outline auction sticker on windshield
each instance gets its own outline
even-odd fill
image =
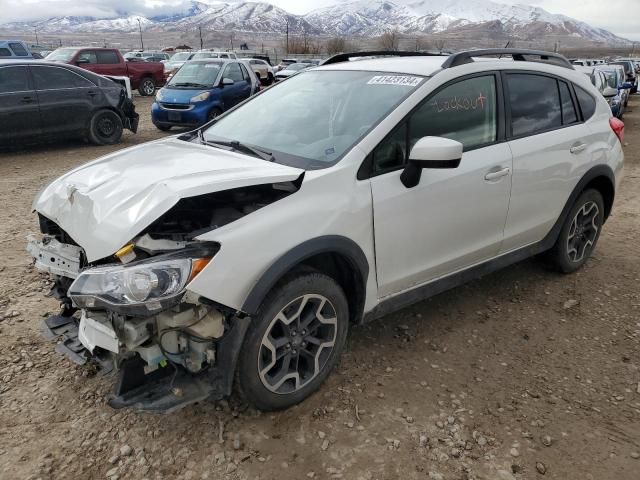
[[[370,79],[367,83],[371,85],[390,85],[411,86],[413,87],[418,85],[422,81],[421,77],[412,76],[396,75],[385,75],[383,76],[375,76]]]

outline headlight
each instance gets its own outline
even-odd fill
[[[191,98],[190,97],[190,102],[200,102],[206,100],[210,97],[210,92],[203,92]]]
[[[159,89],[156,94],[156,97],[155,97],[158,102],[162,101],[164,93],[163,94],[163,89]]]
[[[88,269],[80,274],[69,289],[69,296],[79,308],[95,308],[104,307],[130,314],[149,314],[168,307],[178,302],[185,287],[209,262],[211,258],[164,258],[131,264]]]

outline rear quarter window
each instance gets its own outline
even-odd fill
[[[9,46],[16,56],[22,56],[20,57],[29,56],[28,52],[25,48],[21,43],[13,42],[15,43],[9,43]]]
[[[0,48],[0,57],[11,57],[12,55],[11,51],[7,48]]]
[[[585,121],[592,117],[594,115],[596,108],[596,101],[590,94],[580,87],[574,85],[576,94],[582,115]]]

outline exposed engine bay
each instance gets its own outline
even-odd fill
[[[119,371],[120,377],[109,403],[116,408],[130,406],[149,411],[168,412],[187,404],[212,396],[222,397],[231,393],[235,360],[249,321],[242,313],[214,303],[185,289],[190,280],[204,268],[221,247],[215,243],[194,240],[202,233],[224,226],[297,191],[300,182],[252,186],[182,199],[112,256],[88,264],[81,247],[56,223],[40,215],[41,238],[30,237],[27,249],[32,255],[38,268],[49,272],[56,279],[51,294],[61,302],[61,313],[45,320],[45,336],[61,341],[56,348],[78,364],[97,363],[106,372]]]

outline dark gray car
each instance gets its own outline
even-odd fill
[[[96,144],[113,144],[119,142],[124,128],[136,132],[138,123],[138,115],[123,86],[111,80],[83,69],[58,63],[46,62],[0,60],[0,142],[0,146],[19,143],[32,143],[44,140],[71,137],[84,137]]]

